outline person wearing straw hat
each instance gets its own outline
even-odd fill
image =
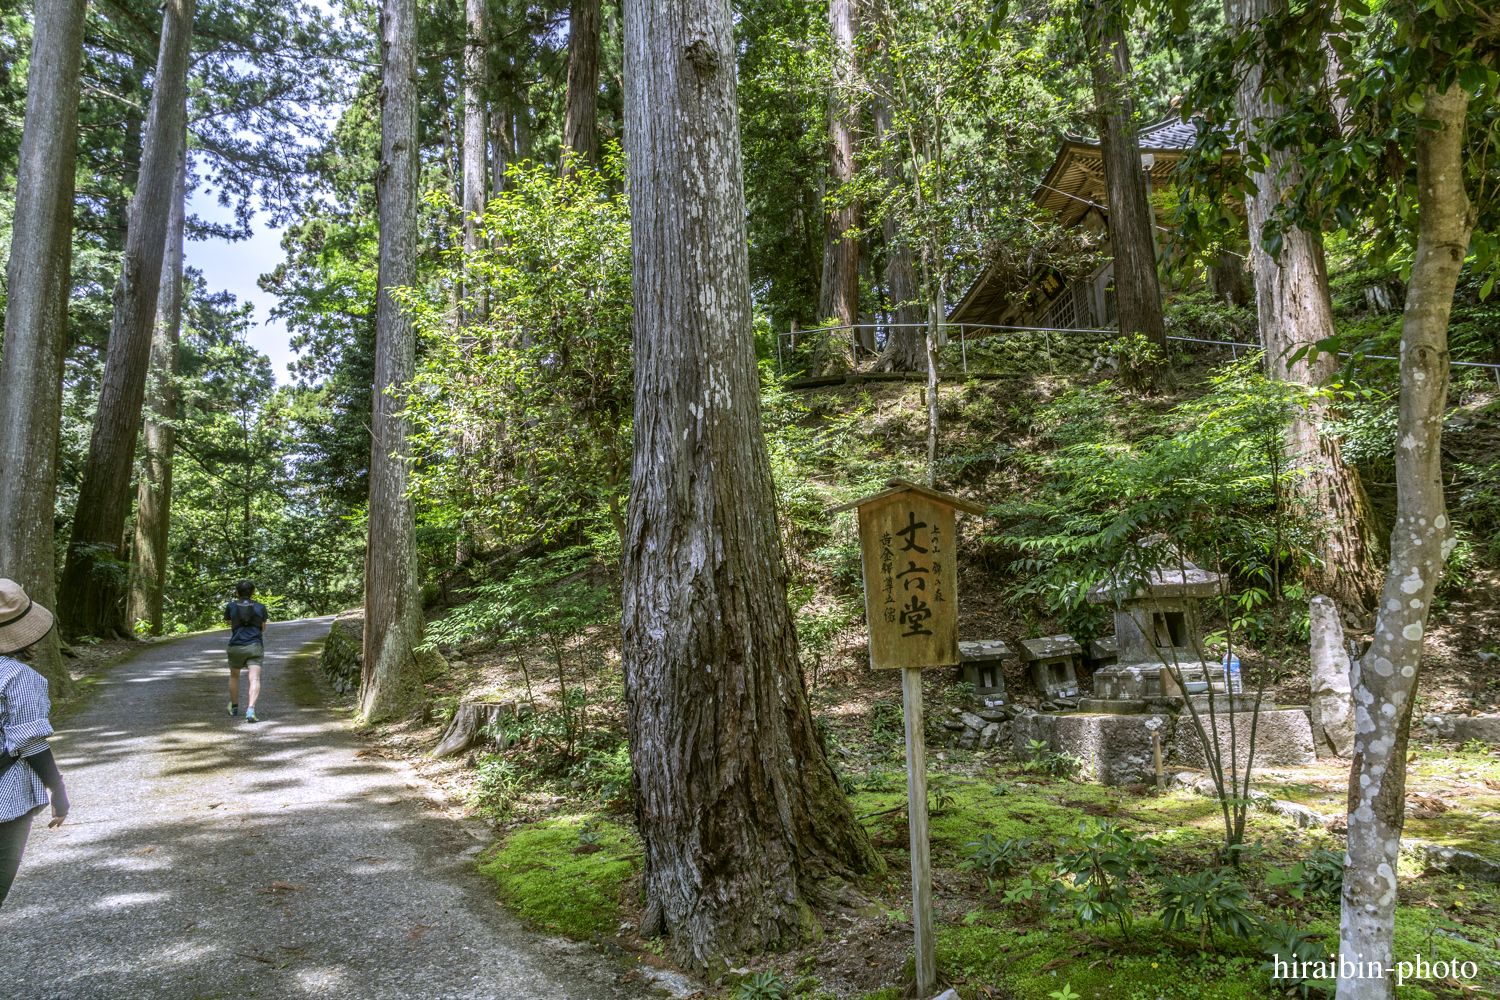
[[[47,609],[31,601],[20,585],[9,579],[0,579],[0,651],[0,705],[0,905],[4,902],[18,870],[33,818],[49,804],[49,792],[53,816],[48,826],[59,827],[70,810],[66,790],[46,738],[54,732],[48,721],[50,707],[47,680],[21,660],[29,657],[29,650],[51,630],[55,619]]]
[[[238,714],[239,675],[242,668],[249,669],[246,723],[258,722],[255,708],[260,686],[260,671],[264,656],[263,637],[268,618],[268,610],[263,604],[253,601],[254,583],[248,580],[241,580],[236,585],[236,600],[227,604],[225,610],[225,620],[230,624],[231,634],[227,651],[231,674],[229,684],[230,699],[226,710],[231,717]]]

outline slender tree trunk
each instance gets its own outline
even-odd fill
[[[43,607],[56,608],[54,521],[56,489],[56,448],[60,420],[62,367],[67,334],[80,68],[86,0],[37,0],[33,8],[33,37],[27,81],[27,104],[18,161],[7,280],[3,356],[0,360],[0,567]],[[30,664],[47,678],[54,698],[72,694],[75,687],[59,655],[55,630],[39,644]]]
[[[1109,213],[1109,242],[1114,264],[1118,328],[1122,337],[1139,333],[1164,351],[1166,338],[1156,260],[1155,219],[1148,197],[1128,83],[1130,72],[1130,57],[1123,30],[1125,16],[1117,0],[1092,0],[1084,6],[1086,35],[1089,42],[1093,91],[1098,108],[1099,133]]]
[[[824,259],[818,316],[820,320],[835,319],[844,326],[858,323],[859,303],[858,239],[848,233],[860,225],[859,205],[851,200],[847,188],[855,179],[855,128],[857,124],[857,111],[851,99],[855,61],[855,38],[857,31],[855,0],[829,0],[829,23],[836,63],[829,101],[829,143],[828,200],[832,203],[825,215]]]
[[[364,656],[360,695],[360,711],[368,721],[391,716],[409,705],[421,680],[413,650],[422,632],[413,502],[407,492],[408,426],[401,414],[404,404],[403,390],[415,373],[415,336],[412,323],[391,296],[390,289],[413,284],[417,246],[418,154],[416,74],[417,10],[415,0],[383,0],[380,22],[382,53],[382,151],[377,183],[380,241],[367,550]]]
[[[625,7],[625,107],[635,301],[636,428],[624,561],[623,653],[637,820],[645,848],[645,935],[670,932],[677,959],[699,970],[723,968],[726,956],[772,947],[793,948],[816,933],[811,906],[829,875],[878,872],[883,866],[838,788],[812,725],[786,593],[787,577],[759,411],[759,381],[753,350],[733,31],[729,0],[690,4],[627,0]]]
[[[140,425],[171,202],[175,191],[178,155],[185,137],[187,78],[190,62],[194,0],[165,0],[157,66],[143,147],[140,177],[131,202],[121,274],[114,292],[114,310],[107,358],[58,599],[59,616],[68,629],[80,633],[103,633],[113,628],[129,633],[121,600],[129,577],[120,547],[129,510],[133,459]]]
[[[487,159],[487,106],[483,94],[487,73],[488,41],[487,0],[467,0],[462,176],[464,252],[464,300],[461,306],[461,323],[465,326],[488,317],[488,290],[470,280],[470,267],[481,244],[480,223],[484,214],[491,182]],[[474,543],[472,524],[461,519],[455,551],[455,565],[464,566],[472,559]],[[466,349],[471,350],[478,343],[475,334],[464,332],[461,337]],[[472,453],[472,434],[465,433],[459,445],[463,452]]]
[[[160,635],[163,627],[163,595],[166,582],[174,440],[177,395],[173,380],[176,374],[181,321],[185,215],[185,149],[179,149],[174,196],[171,204],[150,361],[142,435],[144,456],[137,487],[135,536],[132,551],[131,589],[128,620],[132,628],[137,621],[149,622],[151,634]]]
[[[1243,275],[1244,258],[1236,253],[1223,249],[1215,263],[1209,267],[1209,280],[1215,297],[1228,306],[1237,307],[1245,305],[1249,301]]]
[[[490,183],[487,159],[487,107],[484,92],[488,46],[487,0],[467,0],[467,13],[462,164],[463,230],[466,255],[471,257],[480,245],[479,222],[485,211]],[[472,289],[465,278],[466,319],[487,316],[487,300],[484,290]]]
[[[562,142],[564,148],[560,156],[559,168],[566,174],[574,158],[592,167],[597,161],[598,129],[597,123],[601,18],[600,0],[572,0],[570,7],[568,61]]]
[[[1340,928],[1340,952],[1352,961],[1377,961],[1392,970],[1399,844],[1404,822],[1407,743],[1420,673],[1425,626],[1442,567],[1457,541],[1446,514],[1441,467],[1441,435],[1449,382],[1448,326],[1453,297],[1476,219],[1463,185],[1463,144],[1469,97],[1455,82],[1446,95],[1427,87],[1425,117],[1441,124],[1441,130],[1417,129],[1418,240],[1408,286],[1400,350],[1401,381],[1396,454],[1397,515],[1390,539],[1390,560],[1380,598],[1373,646],[1352,669],[1356,732],[1348,795],[1348,839]],[[1390,1000],[1393,981],[1339,976],[1338,1000]]]
[[[918,371],[926,366],[925,328],[926,316],[910,246],[902,240],[896,220],[888,214],[882,220],[882,232],[887,262],[884,274],[888,283],[892,322],[880,367],[887,371]],[[888,102],[877,98],[874,102],[874,118],[878,142],[884,145],[890,133],[891,113]],[[886,156],[887,183],[895,187],[904,183],[898,164],[903,157],[900,152]]]
[[[1258,319],[1269,372],[1273,377],[1314,387],[1324,384],[1337,372],[1337,356],[1323,351],[1311,364],[1305,358],[1289,365],[1288,359],[1300,349],[1335,334],[1324,252],[1316,237],[1296,228],[1285,232],[1279,261],[1265,251],[1261,232],[1277,206],[1277,191],[1299,182],[1304,173],[1296,161],[1301,149],[1267,150],[1268,160],[1255,182],[1258,191],[1244,191],[1251,258],[1254,270]],[[1321,435],[1317,424],[1328,414],[1320,404],[1295,415],[1288,430],[1288,452],[1307,473],[1297,478],[1295,487],[1315,510],[1325,511],[1328,524],[1322,540],[1322,566],[1311,573],[1315,588],[1336,598],[1341,604],[1363,606],[1374,594],[1379,574],[1373,562],[1380,543],[1374,536],[1369,506],[1356,470],[1342,461],[1338,439]],[[1257,66],[1244,66],[1236,102],[1238,115],[1250,130],[1285,113],[1286,108],[1270,99]],[[1233,0],[1225,14],[1243,31],[1267,17],[1285,12],[1285,0]]]

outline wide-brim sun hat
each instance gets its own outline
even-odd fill
[[[9,579],[0,578],[0,656],[24,650],[46,636],[53,626],[55,618],[49,610],[31,600],[19,584]]]

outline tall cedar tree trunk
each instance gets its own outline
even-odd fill
[[[825,215],[824,256],[818,315],[819,320],[836,319],[841,326],[857,324],[859,309],[859,259],[858,240],[848,233],[860,225],[859,205],[850,199],[849,187],[855,179],[854,131],[857,124],[857,110],[851,105],[850,92],[854,70],[856,23],[854,0],[829,0],[829,24],[836,63],[829,104],[829,159],[828,188],[830,206]]]
[[[677,958],[696,969],[722,968],[726,955],[798,946],[818,928],[809,905],[826,877],[879,872],[884,867],[840,791],[812,724],[786,592],[787,576],[759,410],[759,385],[752,334],[733,31],[728,0],[695,3],[625,0],[625,127],[632,232],[636,429],[624,563],[623,652],[637,822],[644,841],[646,909],[641,934],[670,933]]]
[[[478,249],[480,242],[478,222],[484,214],[490,186],[487,153],[487,106],[484,93],[486,77],[488,46],[487,0],[467,0],[466,46],[464,68],[464,109],[462,159],[462,203],[465,252],[469,257]],[[469,287],[466,279],[465,319],[470,320],[487,315],[486,293]]]
[[[54,517],[62,367],[67,334],[80,68],[86,0],[37,0],[33,9],[33,37],[27,81],[27,105],[17,167],[11,249],[8,261],[3,356],[0,360],[0,568],[43,607],[55,608]],[[37,646],[30,664],[47,678],[53,698],[73,694],[74,685],[60,658],[55,630]]]
[[[571,169],[570,163],[574,159],[591,166],[597,163],[597,120],[601,18],[600,0],[572,0],[570,7],[568,58],[563,129],[563,152],[558,166],[564,173]]]
[[[408,706],[421,680],[413,650],[422,633],[413,502],[407,492],[407,467],[410,449],[402,390],[415,374],[415,337],[413,325],[389,294],[392,288],[412,285],[416,275],[418,172],[416,65],[417,10],[415,0],[383,0],[380,22],[382,53],[381,121],[382,138],[381,163],[377,177],[379,224],[379,266],[366,573],[364,654],[359,707],[366,720],[388,717]]]
[[[1348,838],[1340,930],[1340,952],[1354,962],[1378,961],[1392,970],[1399,844],[1404,822],[1407,743],[1420,672],[1425,624],[1442,567],[1457,541],[1446,514],[1441,467],[1441,434],[1449,382],[1448,326],[1453,297],[1474,224],[1474,215],[1463,185],[1462,151],[1469,96],[1455,83],[1445,96],[1428,87],[1424,117],[1441,124],[1441,130],[1417,129],[1418,242],[1408,284],[1400,350],[1401,379],[1396,458],[1397,514],[1390,538],[1390,560],[1380,598],[1373,646],[1351,669],[1356,732],[1348,798]],[[1340,977],[1337,990],[1340,1000],[1390,1000],[1393,981]]]
[[[464,297],[460,307],[460,324],[467,326],[488,316],[488,291],[469,280],[469,270],[481,243],[480,226],[490,191],[491,176],[488,170],[488,107],[484,96],[489,51],[487,0],[467,0],[466,45],[464,67],[464,104],[461,187],[465,260]],[[474,542],[472,525],[465,521],[460,524],[455,552],[455,565],[464,566],[472,559]],[[464,332],[463,344],[470,349],[477,344],[477,337]],[[470,451],[471,435],[466,433],[461,444],[462,451]]]
[[[1118,0],[1092,0],[1084,5],[1086,35],[1091,53],[1091,74],[1095,100],[1098,106],[1098,125],[1109,215],[1109,241],[1114,263],[1114,278],[1119,332],[1123,337],[1140,333],[1165,352],[1166,338],[1156,260],[1155,219],[1149,201],[1129,92],[1130,57],[1123,31],[1125,16]]]
[[[129,508],[134,455],[140,425],[172,199],[176,189],[177,166],[186,131],[187,74],[190,66],[194,0],[165,0],[158,60],[149,108],[139,178],[131,201],[120,277],[114,291],[114,309],[107,358],[58,599],[59,619],[74,633],[102,634],[113,628],[129,634],[121,599],[127,574],[120,572],[120,549]]]
[[[886,371],[916,371],[926,367],[925,320],[921,291],[910,246],[901,239],[897,222],[888,212],[882,220],[882,232],[886,257],[885,275],[889,291],[891,323],[881,366]],[[890,133],[891,111],[885,100],[878,98],[874,102],[874,120],[878,141],[884,146]],[[887,181],[893,187],[903,183],[897,163],[903,154],[885,156],[888,174]]]
[[[136,522],[132,559],[129,622],[147,621],[152,635],[160,635],[163,627],[163,596],[166,581],[174,442],[173,422],[177,409],[177,395],[173,380],[176,374],[181,321],[185,210],[185,149],[180,149],[178,159],[174,195],[170,210],[154,332],[151,346],[142,440],[144,456],[137,485]]]
[[[1289,366],[1286,360],[1300,348],[1335,335],[1324,252],[1316,237],[1296,228],[1285,233],[1279,262],[1265,251],[1261,234],[1279,199],[1277,192],[1300,181],[1303,171],[1297,162],[1298,148],[1269,151],[1265,172],[1254,179],[1257,191],[1246,189],[1244,198],[1255,281],[1258,319],[1269,372],[1273,377],[1312,386],[1325,384],[1338,368],[1337,355],[1323,351],[1311,365],[1304,358]],[[1313,572],[1312,585],[1347,605],[1362,606],[1373,596],[1379,575],[1372,560],[1379,541],[1373,537],[1369,505],[1355,469],[1343,462],[1338,439],[1321,435],[1317,422],[1325,415],[1319,410],[1295,415],[1288,430],[1288,451],[1293,461],[1309,471],[1296,479],[1295,488],[1318,510],[1326,511],[1329,523],[1321,554],[1325,566]],[[1273,101],[1263,84],[1258,66],[1244,66],[1236,102],[1238,115],[1251,130],[1286,113],[1286,107]],[[1249,31],[1261,19],[1286,13],[1286,0],[1235,0],[1225,14],[1242,31]]]

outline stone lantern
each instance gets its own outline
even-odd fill
[[[1136,588],[1109,579],[1091,589],[1087,596],[1089,603],[1113,606],[1117,661],[1093,673],[1093,696],[1079,705],[1083,711],[1123,714],[1145,712],[1147,700],[1207,694],[1211,683],[1215,694],[1226,694],[1223,666],[1204,662],[1199,653],[1203,646],[1199,600],[1223,593],[1222,575],[1200,568],[1185,559],[1174,565],[1164,564],[1154,569]],[[1187,691],[1178,690],[1171,667],[1183,678]]]
[[[959,641],[958,646],[961,660],[960,669],[961,680],[973,685],[976,698],[987,705],[1005,704],[1006,698],[1004,667],[1007,662],[1016,659],[1015,655],[1004,641],[997,640],[983,641]]]
[[[1034,686],[1039,694],[1045,699],[1075,698],[1079,691],[1077,673],[1083,649],[1070,635],[1063,635],[1023,640],[1021,658],[1029,663]]]

